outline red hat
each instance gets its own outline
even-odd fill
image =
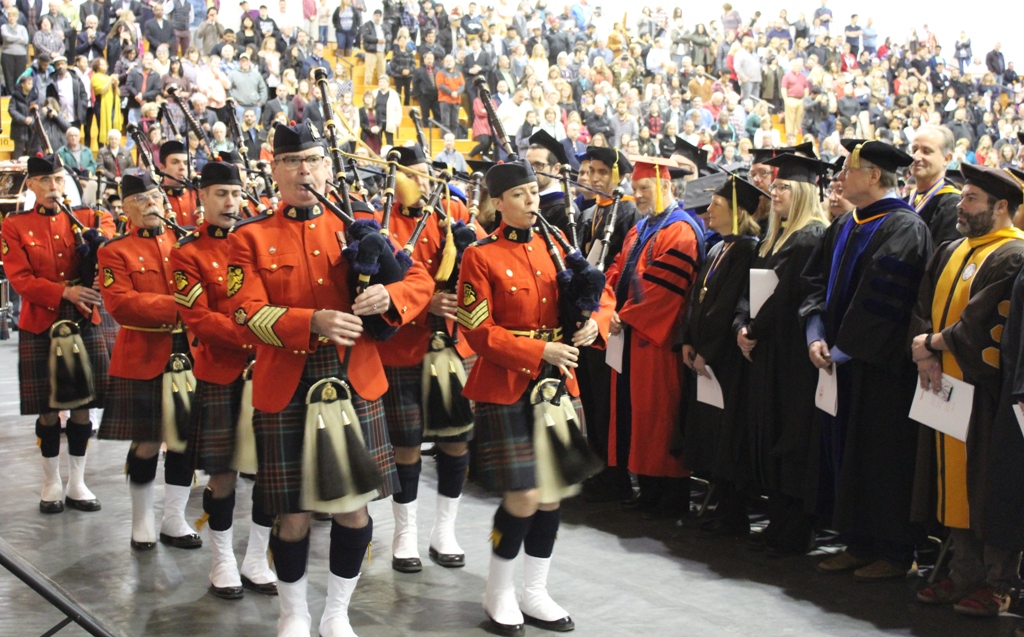
[[[633,169],[632,178],[634,181],[648,178],[657,178],[669,180],[692,174],[689,170],[680,168],[670,159],[642,156],[630,156],[629,158],[633,165]]]
[[[461,13],[458,7],[452,9],[449,13],[449,17],[450,19],[461,18]]]

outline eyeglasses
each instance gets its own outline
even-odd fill
[[[290,170],[298,170],[300,166],[304,163],[310,168],[314,168],[318,163],[324,160],[324,155],[316,154],[301,156],[289,156],[276,160],[275,163],[279,163]]]
[[[783,193],[792,191],[792,187],[788,184],[774,183],[769,187],[769,193]]]
[[[531,162],[531,166],[535,172],[542,171],[548,167],[548,164],[544,162]]]
[[[137,194],[129,198],[130,201],[138,205],[143,205],[151,201],[158,202],[163,198],[159,190],[155,190],[149,192]]]
[[[767,170],[755,171],[750,172],[750,177],[753,178],[758,177],[765,178],[769,178],[772,174],[772,170],[766,169]]]

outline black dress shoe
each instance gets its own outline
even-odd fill
[[[750,532],[749,522],[741,520],[733,520],[726,518],[717,518],[708,521],[701,525],[701,531],[715,536],[724,537],[734,537],[738,538],[748,536]]]
[[[399,572],[406,573],[416,573],[422,571],[422,563],[420,558],[399,558],[393,557],[392,564],[393,569]]]
[[[574,630],[575,626],[571,617],[567,616],[554,621],[547,621],[538,619],[524,614],[524,618],[526,623],[541,629],[557,632],[568,632]]]
[[[133,538],[131,541],[131,549],[138,551],[147,551],[151,550],[156,547],[156,542],[143,542],[135,541]]]
[[[97,499],[83,500],[77,500],[66,496],[65,501],[66,506],[84,512],[92,512],[101,510],[101,505]]]
[[[432,561],[445,568],[460,568],[465,566],[465,554],[442,554],[432,547],[429,547],[429,556]]]
[[[489,622],[486,627],[489,632],[507,637],[523,637],[525,634],[525,624],[517,624],[513,625],[500,623],[488,616]]]
[[[202,539],[198,534],[192,533],[177,537],[173,537],[164,533],[160,533],[160,542],[175,548],[186,549],[199,549],[202,545]]]
[[[274,596],[278,595],[278,590],[275,582],[271,582],[262,584],[258,584],[243,575],[241,579],[243,587],[264,595],[270,596]]]
[[[241,599],[244,595],[242,586],[234,587],[218,587],[211,585],[210,588],[210,592],[216,597],[227,600],[234,600]]]
[[[62,513],[65,509],[65,503],[61,501],[42,501],[41,499],[39,506],[40,512],[46,514],[53,514]]]

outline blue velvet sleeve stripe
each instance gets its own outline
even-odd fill
[[[877,316],[894,323],[905,323],[909,320],[910,312],[901,308],[892,306],[875,299],[867,298],[862,303],[864,311]]]

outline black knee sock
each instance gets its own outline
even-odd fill
[[[396,464],[396,468],[399,482],[401,487],[401,492],[394,494],[394,502],[402,504],[407,504],[416,500],[418,496],[418,487],[422,464],[422,459],[414,464],[405,465],[403,464]]]
[[[438,479],[438,494],[450,498],[457,498],[461,496],[467,473],[470,457],[468,452],[460,456],[451,456],[438,449],[436,455]]]
[[[158,459],[156,455],[150,458],[143,459],[135,455],[135,448],[129,449],[126,465],[126,472],[131,482],[135,484],[146,484],[154,481],[157,469]]]
[[[92,434],[92,424],[89,420],[84,423],[78,423],[69,419],[66,428],[66,433],[68,444],[68,451],[70,456],[85,456],[89,440]]]
[[[194,472],[190,466],[185,455],[177,452],[167,451],[165,455],[164,466],[165,482],[169,485],[187,487],[191,487],[193,482]]]
[[[232,526],[233,512],[235,505],[235,493],[233,490],[230,495],[225,498],[215,498],[212,489],[206,488],[203,494],[203,510],[208,516],[208,523],[211,530],[220,532],[229,530]]]
[[[351,579],[359,575],[362,563],[372,538],[373,523],[371,517],[366,526],[358,529],[345,527],[332,520],[329,565],[330,572],[340,578]]]
[[[499,557],[510,560],[517,556],[525,538],[530,529],[534,516],[523,518],[514,516],[500,506],[495,514],[491,537],[493,553]]]
[[[47,458],[59,457],[61,428],[59,422],[49,426],[42,424],[41,420],[36,420],[35,430],[42,457]]]
[[[254,493],[252,500],[252,505],[251,520],[253,524],[264,527],[272,527],[274,523],[274,517],[265,512],[261,503]]]
[[[269,539],[269,548],[272,552],[275,569],[279,580],[285,583],[295,583],[305,575],[308,558],[310,539],[309,533],[301,540],[294,542],[288,542],[279,538],[276,533],[272,533]]]
[[[524,540],[524,551],[529,556],[539,558],[547,558],[551,557],[560,522],[560,508],[552,511],[546,511],[540,510],[534,515],[532,524]]]

